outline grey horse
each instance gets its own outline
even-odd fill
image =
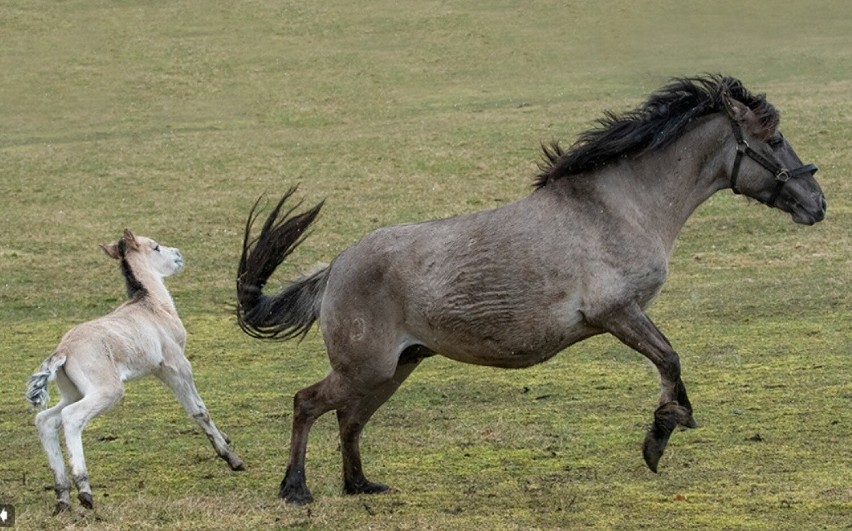
[[[654,473],[675,426],[694,427],[693,411],[682,379],[678,354],[645,312],[666,280],[668,260],[677,235],[693,211],[714,193],[725,188],[790,214],[796,223],[811,225],[824,219],[827,203],[813,175],[817,166],[803,163],[778,130],[779,114],[763,95],[753,95],[737,79],[715,75],[674,79],[634,110],[622,114],[608,113],[565,151],[556,143],[546,146],[532,194],[518,201],[495,209],[452,218],[379,228],[342,252],[327,268],[291,283],[273,296],[261,292],[273,271],[300,244],[323,204],[297,214],[298,205],[281,211],[295,189],[290,189],[271,212],[257,237],[251,238],[258,203],[248,217],[237,280],[238,322],[247,334],[268,340],[302,337],[318,319],[332,368],[327,377],[296,393],[289,462],[278,496],[301,505],[313,501],[304,476],[308,431],[319,416],[333,409],[338,414],[344,493],[381,493],[389,488],[364,477],[358,439],[369,418],[399,387],[424,358],[437,354],[462,362],[508,368],[528,367],[545,361],[574,343],[607,332],[651,360],[661,376],[661,397],[643,444],[643,458]]]

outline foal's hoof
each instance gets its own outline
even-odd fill
[[[70,508],[70,504],[64,501],[59,501],[56,505],[53,512],[53,516],[55,516],[61,513],[68,511]]]
[[[365,479],[357,482],[348,483],[344,485],[344,493],[348,495],[365,494],[377,494],[386,492],[389,490],[389,486],[379,483],[371,482]]]
[[[78,498],[81,504],[87,509],[93,509],[94,507],[93,499],[91,493],[85,492],[81,492],[78,494]]]
[[[288,484],[285,479],[281,484],[278,496],[286,502],[290,504],[302,506],[313,502],[313,498],[309,490],[306,485],[292,484]]]
[[[232,471],[245,471],[245,466],[242,460],[238,457],[234,455],[227,459],[228,464]]]

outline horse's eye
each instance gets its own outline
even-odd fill
[[[779,135],[774,137],[773,137],[768,141],[768,145],[773,149],[777,149],[783,145],[783,137]]]

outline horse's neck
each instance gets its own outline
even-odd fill
[[[134,275],[146,292],[144,296],[150,304],[161,308],[173,316],[177,317],[177,311],[173,300],[165,285],[163,278],[149,267],[145,264],[131,262],[130,265]]]
[[[162,308],[177,318],[177,312],[176,307],[172,298],[166,287],[162,277],[150,271],[151,280],[148,284],[149,300],[153,304],[155,304]]]
[[[614,177],[624,180],[624,170],[632,174],[628,194],[621,190],[622,200],[630,203],[636,212],[641,212],[642,224],[645,229],[658,231],[669,253],[677,236],[688,219],[696,208],[716,192],[728,185],[724,166],[732,155],[724,149],[729,135],[727,120],[719,114],[705,118],[670,145],[660,151],[647,154],[638,159],[624,162],[614,173],[623,173]]]

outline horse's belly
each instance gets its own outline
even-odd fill
[[[432,330],[431,341],[424,342],[428,348],[448,358],[467,363],[508,368],[519,368],[528,367],[545,361],[572,344],[596,334],[597,330],[585,324],[578,314],[571,322],[561,322],[554,320],[546,323],[538,322],[494,322],[466,323],[464,327]]]

